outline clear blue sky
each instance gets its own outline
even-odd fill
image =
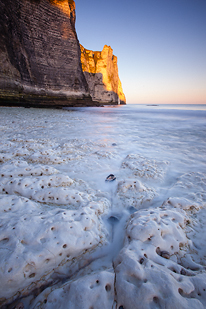
[[[119,74],[127,101],[127,103],[196,103],[206,103],[206,0],[129,0],[125,1],[117,0],[76,0],[76,28],[78,37],[80,42],[85,48],[93,50],[102,50],[104,45],[110,45],[118,59]]]

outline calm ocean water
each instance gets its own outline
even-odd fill
[[[162,104],[158,105],[154,104],[129,104],[129,106],[131,105],[136,108],[147,108],[149,107],[155,109],[164,109],[181,110],[206,110],[206,104]]]
[[[198,117],[202,118],[206,117],[206,104],[166,104],[154,105],[132,104],[128,104],[122,108],[121,113],[129,113],[128,117],[130,113],[134,115],[138,114],[137,118],[138,117],[142,115],[154,118],[155,117],[164,117],[162,118],[169,117],[175,117],[179,118],[183,117],[185,120],[185,117],[193,117],[191,118]]]
[[[105,116],[112,117],[111,120],[116,121],[123,117],[122,121],[125,122],[127,119],[131,124],[132,119],[141,119],[143,118],[148,119],[163,118],[164,120],[167,118],[179,119],[194,118],[202,118],[203,121],[206,116],[206,104],[163,104],[159,105],[147,104],[128,104],[126,105],[110,106],[106,106],[103,108],[73,108],[72,110],[84,112],[90,115],[94,114],[98,117]],[[66,109],[70,110],[72,108],[66,108]],[[119,119],[115,119],[116,116]]]

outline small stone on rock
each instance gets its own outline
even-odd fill
[[[105,181],[111,182],[112,181],[116,180],[116,177],[112,174],[110,174],[106,179]]]

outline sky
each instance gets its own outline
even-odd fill
[[[206,104],[206,0],[86,0],[76,0],[76,29],[78,38],[81,44],[87,49],[98,51],[102,50],[104,45],[108,45],[112,47],[114,55],[118,57],[118,63],[119,75],[127,101],[127,103],[148,104]]]

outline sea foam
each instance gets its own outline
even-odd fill
[[[205,158],[206,146],[204,132],[206,126],[203,115],[204,111],[199,112],[170,110],[151,107],[138,108],[129,106],[118,108],[85,108],[65,110],[32,109],[1,107],[0,177],[0,305],[4,308],[11,306],[17,308],[145,308],[206,308],[206,239],[205,235],[206,209],[206,162]],[[113,173],[115,180],[110,183],[104,180]]]

